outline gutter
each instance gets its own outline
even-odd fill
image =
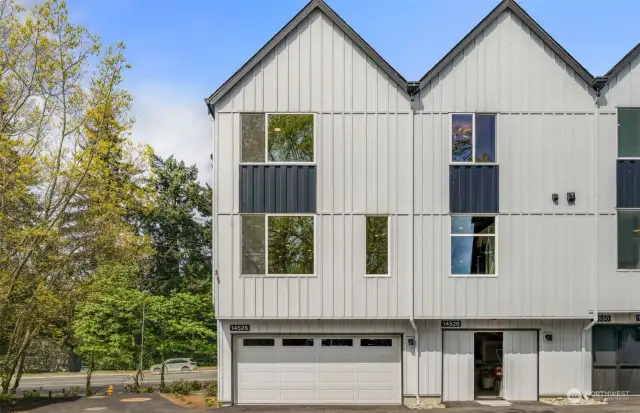
[[[593,263],[592,279],[593,293],[593,318],[590,324],[585,327],[583,331],[589,331],[598,321],[599,312],[598,309],[598,289],[599,285],[598,268],[599,263],[598,254],[599,215],[598,176],[598,149],[599,127],[599,100],[601,96],[601,89],[604,85],[605,78],[597,78],[594,82],[596,93],[594,101],[594,131],[592,145],[593,184],[594,194],[593,198],[594,206],[593,235],[593,245],[592,249]]]
[[[411,187],[411,205],[410,218],[411,222],[410,229],[410,245],[411,255],[410,270],[411,274],[410,293],[411,311],[409,321],[414,331],[415,336],[416,372],[415,394],[416,402],[416,406],[420,406],[419,388],[420,378],[419,370],[420,358],[420,345],[419,330],[415,322],[415,274],[414,269],[415,265],[414,261],[415,251],[414,246],[415,242],[414,238],[415,228],[415,208],[414,204],[415,192],[414,186],[415,164],[415,139],[416,137],[414,128],[415,120],[415,100],[416,96],[419,91],[420,82],[409,82],[407,88],[411,101],[411,149],[412,158],[410,179]]]

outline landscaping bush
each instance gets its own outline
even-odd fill
[[[206,395],[212,397],[217,397],[218,393],[218,382],[216,381],[207,381],[205,386],[204,386],[206,391]]]
[[[192,385],[191,382],[184,380],[173,381],[168,387],[169,388],[169,392],[174,393],[180,395],[187,395],[191,394],[192,389],[191,388]]]
[[[27,399],[32,398],[40,398],[41,396],[40,391],[37,389],[33,389],[32,391],[28,391],[24,392],[23,397],[23,398]]]
[[[71,386],[67,392],[65,392],[65,396],[79,396],[80,394],[80,390],[79,386]]]

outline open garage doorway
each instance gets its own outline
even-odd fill
[[[502,382],[503,378],[502,369],[504,357],[503,355],[504,335],[502,332],[474,332],[474,399],[495,398],[500,398],[504,397]]]

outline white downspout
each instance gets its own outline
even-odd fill
[[[415,111],[414,107],[416,94],[410,95],[411,103],[411,118],[410,122],[411,126],[411,153],[412,158],[410,179],[411,189],[410,230],[410,246],[411,254],[410,271],[411,275],[410,292],[411,311],[410,316],[410,323],[414,331],[415,337],[415,347],[416,376],[415,391],[416,405],[420,407],[419,386],[420,362],[419,330],[415,322],[414,316],[415,310],[415,285],[414,260],[415,254],[414,229],[415,223],[414,218],[415,214],[414,199],[414,195],[415,191],[414,186],[415,164],[415,142],[416,136],[414,128],[415,122]]]
[[[598,269],[599,262],[598,257],[598,221],[599,217],[598,194],[598,157],[599,115],[599,104],[600,90],[597,90],[594,102],[594,130],[592,147],[593,167],[593,195],[594,209],[593,232],[593,244],[592,248],[593,268],[592,272],[593,298],[592,296],[594,309],[592,322],[584,328],[584,332],[590,330],[598,321],[598,288],[599,284]]]
[[[593,183],[594,221],[593,219],[593,240],[592,253],[593,261],[592,278],[593,295],[592,293],[593,305],[593,320],[583,329],[583,350],[586,354],[587,344],[587,333],[598,321],[599,316],[598,305],[598,300],[599,274],[598,267],[599,263],[598,256],[599,213],[598,196],[598,148],[599,126],[599,100],[601,91],[598,88],[594,101],[594,129],[592,147]],[[587,374],[583,374],[585,382],[582,387],[584,391],[590,390],[591,386],[587,385],[589,381]],[[588,362],[584,361],[591,358],[583,356],[583,363]]]

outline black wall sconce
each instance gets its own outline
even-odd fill
[[[559,201],[559,195],[557,193],[553,193],[552,196],[552,202],[557,205]]]
[[[548,342],[549,342],[553,341],[553,336],[551,332],[544,332],[544,340]]]
[[[576,196],[574,192],[568,192],[567,195],[567,201],[569,205],[574,205],[576,200]]]

